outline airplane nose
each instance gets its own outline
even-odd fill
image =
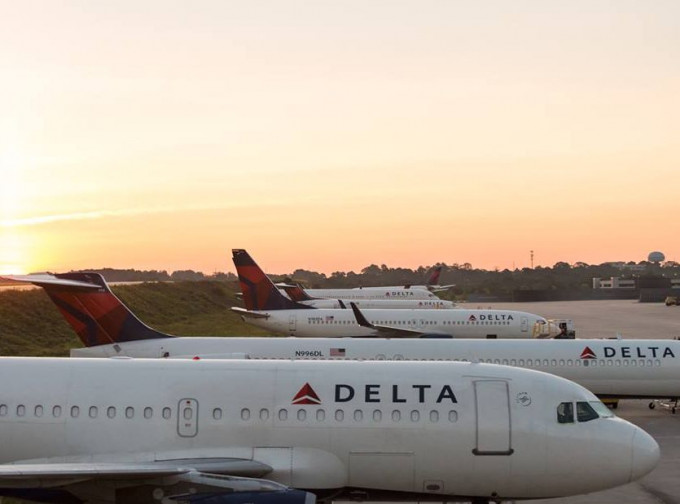
[[[631,464],[631,474],[630,481],[637,480],[651,471],[655,468],[660,458],[660,453],[659,446],[653,438],[642,429],[636,429],[633,438],[633,444]]]

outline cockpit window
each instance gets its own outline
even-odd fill
[[[558,423],[564,424],[565,423],[573,423],[574,421],[573,407],[573,403],[569,402],[562,402],[557,408],[557,417]]]
[[[576,405],[577,414],[577,418],[579,422],[587,422],[599,418],[598,414],[593,408],[589,402],[577,402]]]
[[[607,406],[600,401],[590,401],[590,404],[597,413],[600,418],[609,418],[615,416]]]

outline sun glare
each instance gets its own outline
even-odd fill
[[[4,150],[0,153],[0,274],[24,274],[27,268],[26,261],[27,256],[25,242],[22,238],[20,229],[13,228],[10,224],[12,220],[19,216],[23,193],[22,168],[26,166],[16,151]]]

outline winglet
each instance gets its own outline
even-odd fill
[[[360,326],[370,328],[375,328],[375,326],[367,320],[361,311],[354,302],[349,302],[352,309],[357,322]]]
[[[232,249],[233,261],[237,271],[243,296],[243,300],[247,310],[273,310],[296,309],[314,309],[311,307],[300,304],[283,296],[279,290],[264,272],[244,249]]]
[[[31,283],[43,288],[86,347],[138,340],[168,338],[172,336],[152,329],[139,320],[111,291],[102,275],[95,273],[68,273],[64,274],[48,275],[43,274],[35,275],[7,276],[1,278],[24,283]]]

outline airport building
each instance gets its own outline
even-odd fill
[[[593,289],[636,289],[636,279],[626,279],[619,277],[612,277],[608,279],[598,278],[592,278],[593,285]]]

